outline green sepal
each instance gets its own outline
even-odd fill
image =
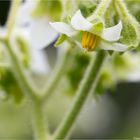
[[[110,56],[112,56],[114,51],[110,50],[107,51]]]
[[[139,41],[138,30],[140,30],[135,27],[137,26],[134,26],[133,22],[131,22],[127,20],[123,21],[123,27],[122,31],[121,35],[122,33],[122,38],[120,40],[122,43],[127,45],[128,46],[133,47],[137,47],[139,43],[140,39]]]
[[[136,47],[134,48],[138,47],[140,40],[139,35],[140,37],[140,26],[137,20],[132,16],[128,10],[127,6],[126,5],[123,1],[119,0],[118,0],[116,1],[115,2],[116,10],[123,24],[122,34],[121,32],[122,38],[120,40],[122,43],[130,47]]]
[[[126,52],[118,52],[119,55],[122,55]]]
[[[67,38],[68,37],[64,34],[61,34],[57,40],[54,46],[57,47],[63,43]]]
[[[101,34],[103,29],[104,29],[105,26],[103,21],[99,16],[95,16],[92,20],[89,19],[92,24],[93,24],[92,28],[90,32],[96,35],[99,35],[100,37],[100,33]]]

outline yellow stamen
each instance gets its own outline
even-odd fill
[[[86,44],[86,40],[88,36],[88,32],[84,32],[82,39],[82,44]],[[81,46],[84,48],[87,46],[83,45]]]
[[[89,32],[84,32],[82,38],[82,47],[88,49],[86,50],[91,51],[95,50],[97,41],[97,36]]]

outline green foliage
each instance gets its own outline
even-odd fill
[[[62,5],[60,0],[40,0],[37,6],[33,12],[33,16],[38,17],[47,15],[45,16],[48,16],[50,19],[55,20],[59,20],[61,16],[62,9]]]
[[[67,68],[67,73],[66,71],[67,78],[71,86],[72,90],[73,91],[74,91],[78,88],[79,84],[79,83],[83,77],[85,71],[89,63],[90,57],[85,53],[86,54],[81,53],[81,51],[77,53],[76,54],[76,55],[72,57],[74,57],[72,62],[71,63],[70,67]]]
[[[96,87],[95,92],[93,92],[94,97],[96,95],[103,95],[106,90],[111,89],[111,90],[115,88],[116,84],[116,81],[114,76],[113,76],[111,71],[109,70],[103,70],[101,73],[99,80]]]
[[[5,70],[5,73],[0,80],[0,84],[3,90],[6,92],[7,96],[8,97],[12,97],[14,99],[15,103],[19,104],[19,102],[20,104],[23,98],[23,94],[19,86],[17,81],[16,80],[13,76],[13,75],[9,69],[8,68],[6,72]]]
[[[128,69],[130,67],[129,62],[124,58],[125,57],[119,54],[120,53],[115,53],[112,60],[113,62],[112,64],[114,68],[115,69],[123,68],[126,69],[124,68]]]

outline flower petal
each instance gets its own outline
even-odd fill
[[[33,1],[27,0],[25,2],[21,4],[17,13],[16,22],[17,25],[20,26],[25,26],[29,24],[30,24],[31,19],[32,17],[32,13],[33,9],[37,6],[38,2],[37,1]]]
[[[37,49],[41,49],[47,46],[51,43],[57,38],[58,34],[50,25],[47,19],[45,18],[36,18],[34,19],[33,19],[30,30],[30,35],[32,47],[33,47]]]
[[[87,19],[83,17],[80,10],[78,10],[71,20],[72,27],[73,26],[76,30],[80,30],[87,31],[91,28],[92,28],[92,23],[90,23]]]
[[[46,74],[50,72],[50,66],[46,55],[44,51],[42,50],[37,50],[33,48],[30,48],[31,54],[31,60],[30,67],[33,72],[39,74]]]
[[[55,23],[50,22],[50,25],[58,32],[66,35],[70,37],[71,36],[73,36],[76,32],[71,26],[63,22],[53,22]]]
[[[110,43],[103,41],[102,40],[99,44],[99,47],[104,50],[111,50],[115,51],[120,52],[126,51],[128,48],[129,47],[120,43]]]
[[[106,28],[104,29],[101,37],[106,40],[109,41],[116,41],[120,39],[121,32],[122,28],[122,23],[121,20],[118,24],[112,27]]]

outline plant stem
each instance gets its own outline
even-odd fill
[[[32,83],[30,79],[30,82],[28,77],[28,81],[26,78],[27,76],[24,70],[24,68],[21,63],[16,56],[16,55],[13,50],[11,46],[12,45],[10,45],[8,40],[5,40],[5,44],[7,48],[9,55],[12,65],[11,71],[12,69],[13,75],[14,75],[22,90],[22,91],[32,98],[35,99],[33,98],[38,98],[38,93],[35,91],[38,91],[34,88],[33,87],[31,84]]]
[[[11,37],[10,36],[16,21],[16,17],[17,13],[21,0],[12,0],[12,1],[9,14],[8,17],[7,23],[6,23],[8,31],[7,29],[7,38]]]
[[[48,99],[52,94],[55,89],[55,88],[59,82],[59,81],[61,78],[64,72],[65,67],[66,63],[68,60],[72,50],[71,48],[68,48],[68,51],[67,49],[64,55],[62,59],[61,57],[61,62],[58,62],[55,68],[54,72],[52,72],[52,76],[50,76],[50,80],[46,83],[48,84],[44,90],[43,93],[44,93],[43,95],[43,99],[44,101],[48,100]]]
[[[125,21],[123,20],[127,20],[127,22],[131,22],[136,26],[139,28],[140,28],[139,26],[140,26],[138,21],[131,15],[126,5],[123,0],[117,0],[115,1],[114,2],[114,3],[116,10],[118,13],[121,19],[121,20]]]
[[[117,10],[119,14],[120,15],[122,15],[120,16],[126,19],[129,19],[130,17],[129,11],[128,10],[125,4],[122,0],[116,0],[115,3],[116,9],[119,9]]]
[[[102,0],[100,4],[98,6],[93,14],[89,17],[87,18],[92,21],[96,16],[104,16],[108,8],[112,1],[113,0]]]
[[[5,41],[5,45],[7,45],[7,49],[9,53],[10,58],[12,65],[12,70],[13,74],[15,77],[20,87],[23,92],[24,93],[28,96],[26,97],[30,97],[30,100],[33,104],[31,109],[33,110],[33,114],[32,114],[34,119],[33,126],[34,124],[35,134],[36,138],[40,140],[48,140],[46,139],[50,140],[49,138],[49,134],[47,129],[46,128],[46,122],[44,118],[43,107],[43,105],[42,105],[40,100],[38,99],[40,99],[37,94],[35,89],[34,89],[32,85],[31,87],[31,82],[30,84],[28,80],[27,82],[26,76],[24,72],[24,68],[22,66],[19,62],[15,54],[7,40]]]
[[[32,116],[33,114],[32,118],[33,116],[33,122],[34,128],[33,126],[35,134],[35,138],[39,140],[50,140],[50,135],[46,133],[46,129],[47,130],[45,122],[46,122],[45,119],[44,115],[45,117],[44,111],[42,105],[42,103],[40,101],[36,100],[34,100],[32,105],[33,111]]]
[[[30,84],[32,83],[30,79],[28,80],[27,81],[28,74],[27,76],[24,70],[24,68],[21,63],[21,61],[20,63],[15,53],[13,48],[11,47],[14,47],[10,45],[10,37],[13,29],[15,25],[17,12],[20,4],[21,0],[12,0],[12,2],[9,13],[7,23],[6,22],[7,28],[7,33],[5,38],[1,39],[2,43],[4,43],[6,45],[9,55],[12,65],[12,71],[21,88],[24,92],[24,93],[28,93],[29,94],[33,97],[35,97],[35,94],[37,90],[32,88],[34,87]]]
[[[37,139],[42,140],[46,140],[50,137],[49,136],[48,132],[46,128],[46,123],[44,117],[43,111],[43,107],[39,99],[39,93],[37,89],[33,87],[35,86],[33,84],[32,86],[32,81],[27,74],[22,64],[18,58],[14,50],[13,46],[10,45],[10,39],[12,31],[15,25],[17,12],[20,2],[20,0],[13,0],[12,3],[10,10],[8,19],[7,24],[7,32],[6,36],[2,41],[5,45],[9,55],[11,63],[11,68],[12,72],[20,87],[23,92],[24,93],[28,95],[27,97],[30,97],[30,100],[33,104],[32,108],[33,110],[34,123],[35,131]]]
[[[76,97],[70,110],[66,115],[64,119],[57,130],[54,135],[54,139],[64,139],[67,135],[69,131],[73,125],[79,114],[90,92],[89,92],[92,86],[97,86],[96,85],[100,72],[100,70],[102,66],[106,56],[106,52],[102,51],[101,51],[97,53],[96,59],[93,57],[87,69],[82,81],[81,82],[79,88],[76,93]],[[94,85],[93,84],[94,82]]]

